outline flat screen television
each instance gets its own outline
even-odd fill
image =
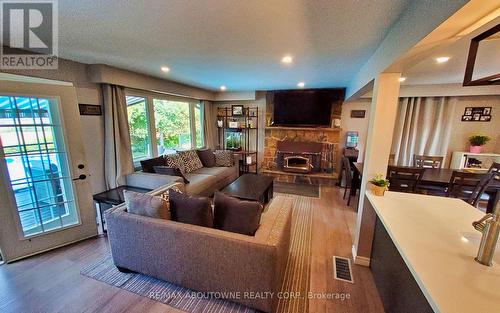
[[[273,102],[274,106],[273,115],[273,126],[308,127],[331,127],[331,122],[332,108],[334,103],[340,101],[340,104],[344,99],[345,89],[313,89],[311,90],[301,90],[279,91],[275,91]]]

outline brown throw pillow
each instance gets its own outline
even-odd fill
[[[195,150],[190,150],[186,151],[178,151],[177,154],[180,155],[184,166],[184,172],[186,173],[190,173],[199,169],[203,167],[203,165]]]
[[[179,168],[170,167],[166,166],[154,166],[154,169],[156,173],[165,175],[176,176],[183,178],[184,183],[187,184],[189,183],[189,180],[187,180]]]
[[[171,215],[173,220],[178,222],[201,226],[213,228],[213,215],[209,199],[205,197],[198,198],[179,193],[173,190],[169,190],[169,199]]]
[[[179,154],[176,153],[164,155],[166,162],[166,164],[165,165],[169,167],[179,168],[182,173],[185,173],[184,162],[183,164],[182,158]]]
[[[246,235],[254,236],[259,226],[263,207],[258,201],[244,201],[227,195],[221,192],[216,192],[214,198],[214,228]]]
[[[230,167],[234,165],[234,155],[232,151],[228,150],[215,150],[214,152],[216,164],[216,166],[225,167]]]
[[[201,150],[196,150],[197,153],[204,167],[213,167],[216,165],[214,151],[211,149],[205,149]]]
[[[154,168],[154,166],[162,166],[167,165],[166,162],[165,158],[162,156],[159,157],[145,160],[140,161],[141,167],[143,172],[151,173],[155,173]]]
[[[124,198],[127,209],[127,212],[134,214],[155,218],[170,219],[169,203],[161,197],[159,197],[147,194],[124,190]]]

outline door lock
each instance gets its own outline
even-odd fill
[[[84,174],[79,175],[76,179],[75,177],[73,180],[74,181],[81,180],[85,180],[87,176]]]

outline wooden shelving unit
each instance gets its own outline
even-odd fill
[[[232,115],[232,107],[217,107],[217,118],[218,136],[219,148],[224,149],[233,150],[235,154],[239,155],[239,168],[240,174],[247,173],[257,173],[258,155],[257,151],[259,139],[258,137],[259,111],[258,107],[244,107],[244,111],[242,115]],[[227,138],[229,133],[240,133],[240,144],[237,149],[232,145],[228,147]],[[248,156],[252,156],[252,162],[249,164],[245,163]],[[255,143],[255,150],[251,150],[250,144],[254,141]]]

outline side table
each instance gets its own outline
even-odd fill
[[[99,212],[102,230],[106,234],[107,230],[105,226],[104,213],[105,211],[113,207],[124,203],[123,191],[132,191],[141,193],[145,193],[151,191],[152,189],[141,188],[137,187],[127,186],[121,186],[93,195],[93,199],[97,204]]]

